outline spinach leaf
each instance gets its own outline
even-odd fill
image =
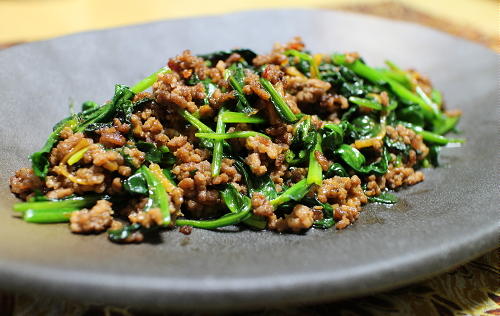
[[[379,133],[380,129],[380,124],[377,123],[374,118],[369,115],[363,115],[358,117],[352,121],[352,125],[356,131],[359,138],[371,138],[375,136]]]
[[[309,116],[305,116],[304,118],[295,125],[294,131],[294,135],[291,142],[290,147],[285,156],[287,163],[292,166],[297,165],[306,161],[309,157],[310,152],[314,149],[318,140],[317,136],[317,132],[312,125]]]
[[[345,169],[344,168],[340,163],[333,163],[325,173],[325,178],[330,178],[336,176],[345,177],[349,176]]]
[[[372,163],[366,166],[365,163],[366,160],[363,154],[357,149],[346,144],[342,144],[335,152],[344,162],[354,170],[361,173],[370,173],[383,174],[387,172],[388,165],[389,159],[389,154],[386,148],[384,148],[382,154],[381,159],[377,162]]]
[[[123,186],[126,191],[130,193],[135,194],[147,195],[148,193],[148,189],[147,185],[146,180],[141,172],[138,169],[138,171],[123,181]]]
[[[246,164],[238,158],[228,157],[234,160],[234,165],[243,177],[248,189],[249,195],[250,196],[255,192],[261,193],[269,200],[276,198],[278,194],[277,193],[274,182],[271,179],[268,174],[260,176],[256,176],[251,172]]]
[[[113,242],[123,242],[128,238],[134,233],[144,229],[139,223],[133,223],[135,224],[127,225],[123,226],[121,229],[115,230],[108,230],[108,238]]]
[[[146,153],[145,161],[159,164],[163,166],[169,166],[173,165],[176,161],[176,159],[170,151],[168,147],[164,146],[157,147],[154,143],[151,143],[143,141],[138,141],[136,145],[138,149]]]
[[[224,61],[230,56],[234,53],[236,53],[240,55],[248,64],[251,64],[253,59],[257,56],[256,53],[249,49],[233,49],[235,50],[225,51],[218,51],[213,53],[207,54],[198,55],[198,57],[200,57],[208,61],[213,65],[214,65],[220,60]]]
[[[369,202],[374,202],[386,204],[393,204],[397,203],[398,199],[396,196],[388,192],[384,192],[380,194],[380,195],[372,197],[368,197]]]
[[[230,66],[226,71],[225,76],[229,82],[235,93],[238,100],[236,107],[237,112],[251,113],[256,111],[251,105],[243,91],[244,81],[245,75],[243,65],[240,63],[235,63]]]
[[[238,192],[235,187],[231,184],[228,184],[225,189],[220,192],[222,198],[229,209],[231,213],[237,213],[241,211],[247,203],[246,199],[248,199],[249,198],[245,196]]]
[[[43,179],[45,178],[48,172],[49,167],[50,163],[48,159],[49,154],[53,147],[58,142],[60,133],[66,126],[70,126],[75,125],[76,121],[70,117],[64,119],[56,124],[55,128],[52,132],[47,139],[45,144],[40,150],[32,154],[30,158],[35,175]]]

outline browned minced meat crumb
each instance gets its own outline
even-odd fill
[[[253,94],[257,95],[260,99],[265,100],[269,100],[270,98],[270,94],[264,89],[260,83],[258,75],[254,73],[247,71],[246,76],[244,80],[245,85],[242,89],[244,93],[248,95]]]
[[[185,50],[182,54],[168,60],[168,67],[172,70],[180,75],[184,79],[189,79],[194,73],[201,79],[205,79],[206,74],[205,74],[207,66],[202,58],[192,55],[190,50]]]
[[[336,113],[340,109],[344,110],[350,107],[347,99],[344,96],[336,94],[332,95],[333,94],[327,94],[322,97],[320,104],[321,107],[325,109],[328,113]]]
[[[429,152],[429,148],[425,144],[421,135],[417,134],[412,130],[405,127],[401,125],[397,125],[396,128],[389,126],[386,127],[386,133],[388,137],[395,141],[400,141],[411,146],[413,150],[410,150],[408,161],[406,162],[406,166],[411,167],[419,160],[423,159],[427,156]]]
[[[265,174],[267,171],[267,166],[262,163],[259,153],[252,153],[245,158],[245,162],[250,168],[252,172],[253,173],[260,176]]]
[[[285,144],[290,145],[292,141],[293,137],[293,125],[280,123],[282,124],[280,124],[274,125],[265,129],[265,133],[270,136],[279,144]]]
[[[307,175],[308,170],[305,168],[295,167],[291,167],[293,168],[290,168],[286,171],[285,176],[286,179],[289,179],[294,183],[298,182],[306,177]]]
[[[128,155],[130,157],[130,161],[132,165],[136,168],[138,168],[141,166],[145,159],[145,153],[136,148],[132,148],[124,147],[123,150],[124,154]]]
[[[72,188],[60,188],[48,192],[46,195],[47,198],[52,199],[60,199],[71,195],[74,193],[74,189]]]
[[[42,182],[39,177],[35,176],[33,169],[29,168],[22,168],[15,172],[14,176],[10,177],[9,184],[10,184],[10,188],[13,193],[17,194],[24,199],[27,195],[31,193],[36,189],[40,189],[42,186]]]
[[[106,181],[107,174],[102,167],[92,165],[91,167],[79,168],[72,171],[73,167],[68,168],[67,171],[75,177],[81,183],[75,183],[66,178],[61,171],[61,166],[56,166],[48,170],[51,175],[46,176],[45,184],[48,189],[56,190],[62,188],[71,188],[77,194],[81,194],[89,192],[103,193],[106,189]],[[52,193],[48,192],[47,196],[58,193]]]
[[[196,102],[203,100],[206,96],[204,87],[202,83],[199,83],[193,86],[187,86],[181,79],[178,73],[173,72],[160,75],[157,81],[153,85],[153,92],[157,103],[173,109],[178,108],[185,109],[192,113],[196,112],[198,109]]]
[[[418,87],[417,86],[421,87],[424,92],[425,93],[429,96],[430,96],[432,92],[433,86],[429,78],[421,74],[417,71],[413,69],[408,69],[407,71],[409,75],[414,87]]]
[[[356,61],[356,60],[360,58],[360,57],[359,53],[355,52],[347,52],[345,55],[347,64],[348,63],[352,63]]]
[[[279,66],[275,65],[268,65],[264,70],[262,74],[262,77],[268,80],[273,84],[275,84],[284,79],[284,73]]]
[[[349,224],[356,220],[363,204],[367,203],[367,198],[361,187],[361,180],[355,175],[350,178],[348,177],[335,177],[323,180],[322,185],[317,188],[317,195],[319,202],[331,204],[334,209],[335,214],[335,219],[339,221],[336,226],[339,229],[345,228]]]
[[[275,44],[271,53],[267,55],[259,55],[254,58],[252,62],[253,62],[254,66],[261,66],[265,64],[271,64],[282,65],[288,63],[288,57],[282,53],[287,50],[290,49],[300,50],[299,51],[303,50],[305,46],[300,37],[295,37],[292,41],[284,45],[277,43]]]
[[[145,141],[157,144],[159,146],[166,145],[169,139],[163,126],[159,119],[153,114],[155,114],[151,108],[148,108],[131,115],[132,132],[134,136]]]
[[[184,163],[193,162],[197,163],[208,158],[210,155],[210,151],[203,149],[194,148],[193,144],[188,141],[186,136],[177,136],[168,141],[167,145],[170,150],[179,161]]]
[[[254,214],[259,216],[268,217],[272,216],[274,213],[274,209],[273,207],[262,193],[258,192],[254,192],[251,199],[253,211]]]
[[[386,177],[382,176],[371,175],[367,177],[367,183],[365,193],[368,196],[376,196],[380,195],[385,188],[386,186]]]
[[[70,219],[70,228],[72,232],[77,233],[83,233],[100,232],[106,230],[111,224],[113,220],[112,213],[113,215],[113,211],[111,207],[111,203],[105,200],[99,200],[90,210],[84,209],[72,213]]]
[[[400,187],[405,185],[409,186],[424,181],[425,177],[421,171],[415,171],[414,168],[401,166],[402,167],[395,167],[390,163],[389,165],[387,173],[381,176],[370,175],[367,179],[367,187],[366,196],[376,196],[380,194],[385,188],[396,189]]]
[[[313,211],[309,207],[299,204],[297,204],[294,208],[291,214],[285,215],[285,220],[288,228],[294,232],[299,232],[303,230],[308,229],[312,226],[314,221],[313,216]]]
[[[424,180],[424,174],[420,171],[416,171],[412,168],[406,167],[394,167],[391,165],[389,165],[388,172],[384,176],[386,179],[386,184],[389,188],[394,189],[404,185],[413,185],[420,182]]]
[[[331,87],[330,83],[317,79],[310,79],[299,77],[289,77],[286,82],[285,89],[291,94],[295,95],[297,104],[299,105],[310,104],[315,104],[320,102],[323,98],[326,93]]]
[[[283,232],[287,230],[290,230],[296,233],[308,229],[313,225],[315,218],[315,215],[318,220],[323,215],[320,210],[321,216],[315,214],[315,212],[308,207],[300,204],[297,204],[289,215],[288,213],[284,218],[279,218],[274,214],[268,217],[268,228],[271,230],[275,230],[279,232]]]
[[[126,142],[126,138],[114,127],[110,127],[106,128],[102,128],[102,129],[95,131],[100,135],[99,139],[99,143],[107,147],[111,148],[118,147],[122,147]]]
[[[269,158],[274,160],[277,159],[280,154],[288,149],[288,145],[284,144],[279,144],[273,143],[270,139],[259,136],[251,136],[253,137],[248,137],[246,141],[246,145],[247,149],[252,150],[250,151],[266,154]]]
[[[138,223],[143,227],[148,228],[153,226],[160,225],[163,223],[163,218],[161,212],[159,208],[152,208],[147,211],[142,211],[132,212],[128,217],[131,223]]]
[[[179,232],[180,232],[185,235],[190,235],[192,232],[192,227],[187,225],[184,225],[179,227]]]
[[[211,163],[206,160],[198,161],[198,158],[193,160],[184,162],[173,167],[172,172],[179,181],[178,187],[183,190],[184,202],[189,212],[198,217],[205,215],[205,212],[217,211],[217,208],[221,209],[221,201],[218,190],[212,187],[215,185],[227,183],[233,184],[235,188],[243,191],[247,189],[243,186],[238,185],[241,181],[242,177],[233,165],[234,160],[223,158],[221,165],[221,173],[216,177],[212,177],[211,172]],[[173,153],[178,153],[178,150]]]
[[[58,142],[58,143],[51,151],[49,158],[50,164],[54,165],[58,164],[66,155],[70,153],[73,148],[84,138],[84,133],[76,133],[63,140]],[[88,142],[93,142],[90,138]]]
[[[321,167],[323,171],[327,171],[329,168],[331,164],[331,162],[325,157],[321,151],[315,150],[314,153],[315,159],[317,160]]]

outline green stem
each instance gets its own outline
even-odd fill
[[[244,113],[227,111],[222,114],[222,119],[224,123],[250,123],[261,124],[266,122],[267,121],[263,118],[255,115],[250,116]]]
[[[214,147],[212,157],[211,174],[213,178],[219,175],[221,167],[223,150],[223,140],[214,140]],[[222,115],[224,112],[224,108],[221,108],[218,115],[216,129],[216,134],[225,134],[225,125],[222,119]]]
[[[196,133],[195,136],[199,138],[207,138],[211,139],[220,140],[235,138],[245,138],[254,136],[258,136],[263,137],[269,139],[269,136],[266,135],[258,132],[252,131],[238,131],[240,132],[224,133]]]
[[[16,203],[13,207],[14,211],[21,212],[29,210],[44,211],[52,211],[60,209],[68,209],[70,208],[75,209],[79,209],[91,206],[96,203],[97,200],[104,199],[104,196],[97,196],[77,197],[71,199],[56,201],[48,201],[28,202]]]
[[[271,96],[271,100],[277,112],[281,117],[284,120],[290,123],[296,122],[297,118],[288,105],[282,96],[278,93],[274,87],[268,80],[264,78],[260,78],[260,82],[264,88]]]
[[[179,112],[178,113],[187,121],[192,125],[196,127],[200,132],[204,132],[209,133],[214,131],[186,110],[182,109],[177,111]]]
[[[250,207],[246,207],[245,210],[238,213],[231,213],[214,220],[201,220],[179,219],[176,220],[176,226],[182,226],[186,225],[198,228],[209,229],[213,229],[217,228],[236,224],[249,218],[251,215],[250,211],[251,209]]]
[[[374,101],[362,98],[351,96],[350,98],[349,96],[349,101],[363,107],[370,108],[376,110],[382,110],[382,104],[378,103]]]
[[[155,176],[151,170],[144,165],[142,165],[140,170],[146,180],[148,187],[149,197],[152,201],[152,206],[159,207],[161,212],[163,221],[162,225],[167,226],[171,223],[170,206],[170,200],[165,188],[159,179]]]
[[[270,204],[276,207],[291,200],[293,200],[297,201],[301,199],[309,192],[310,186],[307,181],[307,179],[304,179],[296,183],[276,198],[270,201]]]
[[[136,94],[145,90],[152,86],[156,81],[158,77],[158,75],[170,72],[170,69],[166,67],[163,67],[149,76],[143,79],[130,88],[130,90]]]
[[[49,210],[50,211],[42,210],[38,210],[30,209],[24,212],[23,218],[26,222],[37,223],[49,223],[68,222],[72,212],[77,210],[69,208],[71,209]]]
[[[321,137],[318,133],[317,135],[317,139],[316,144],[314,148],[310,153],[309,161],[309,165],[307,177],[307,184],[314,184],[321,185],[322,181],[322,168],[315,156],[315,152],[317,151],[322,152],[321,141]]]

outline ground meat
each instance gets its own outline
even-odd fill
[[[136,138],[141,139],[147,142],[154,143],[158,146],[165,146],[169,139],[163,126],[159,119],[155,115],[154,110],[150,108],[147,108],[132,115],[131,118],[132,130],[133,134]],[[162,115],[165,113],[157,113]]]
[[[182,189],[183,197],[187,209],[193,216],[198,217],[206,216],[208,212],[217,212],[223,209],[221,206],[221,201],[218,190],[212,186],[227,183],[232,183],[239,191],[247,190],[244,186],[238,185],[242,178],[241,175],[233,165],[234,160],[224,158],[221,163],[221,173],[216,177],[212,177],[211,172],[211,163],[206,160],[197,162],[198,159],[191,161],[181,163],[173,167],[172,172],[178,180],[178,187]],[[179,139],[174,139],[176,146],[184,143]],[[171,144],[174,149],[174,144]]]
[[[72,150],[84,137],[84,133],[76,133],[61,141],[57,145],[57,146],[52,149],[49,158],[49,160],[52,165],[57,165],[61,162],[63,158],[67,156]],[[88,142],[93,142],[90,138]]]
[[[284,72],[282,71],[281,70],[279,66],[273,65],[268,65],[264,70],[262,74],[262,77],[268,80],[273,84],[275,84],[284,79]]]
[[[59,199],[72,195],[74,192],[73,188],[60,188],[48,192],[46,195],[47,198],[52,199]]]
[[[295,95],[297,104],[301,106],[319,103],[323,100],[324,96],[331,87],[330,83],[317,79],[310,79],[299,77],[288,77],[286,83],[285,88],[288,93]]]
[[[424,180],[424,174],[420,171],[416,171],[412,168],[406,167],[394,167],[390,164],[388,171],[384,176],[386,180],[386,184],[388,188],[394,189],[400,187],[404,185],[413,185]]]
[[[163,222],[163,217],[160,209],[158,208],[152,208],[147,211],[142,211],[132,212],[128,217],[131,223],[138,223],[143,227],[148,228],[154,226],[161,225]]]
[[[175,73],[169,73],[163,74],[158,77],[159,80],[154,83],[153,88],[153,92],[156,102],[161,105],[175,110],[177,108],[185,109],[192,113],[196,112],[198,109],[196,102],[201,101],[206,97],[205,90],[203,84],[199,83],[193,86],[188,86],[183,82],[178,74],[174,72]]]
[[[285,174],[285,178],[291,180],[292,183],[296,183],[303,179],[307,176],[307,172],[308,172],[307,168],[294,167],[290,167]]]
[[[167,144],[167,145],[170,150],[179,161],[184,163],[193,162],[198,163],[206,159],[210,156],[210,152],[204,149],[194,148],[193,144],[188,141],[186,136],[178,136],[171,139]]]
[[[9,182],[11,191],[19,196],[24,199],[27,195],[31,193],[37,189],[41,189],[42,185],[42,181],[34,173],[33,169],[29,168],[22,168],[16,171],[15,175],[10,178]]]
[[[395,128],[391,126],[386,126],[386,133],[388,137],[395,141],[403,142],[405,144],[410,145],[412,149],[410,150],[408,160],[406,163],[406,167],[412,167],[418,160],[422,160],[427,156],[429,152],[429,148],[425,144],[421,135],[417,134],[412,130],[407,128],[402,125],[397,125]]]
[[[200,57],[194,56],[191,54],[190,50],[185,50],[182,54],[170,59],[168,62],[168,67],[175,72],[179,74],[181,78],[186,79],[190,78],[195,73],[201,80],[205,79],[206,75],[206,71],[207,67],[204,60]]]
[[[274,209],[273,207],[262,193],[258,192],[256,192],[252,194],[252,198],[251,199],[252,203],[253,213],[258,216],[269,217],[273,215],[274,213]]]
[[[97,131],[98,134],[100,134],[99,143],[100,143],[105,146],[110,148],[119,147],[123,146],[126,142],[126,138],[118,131],[117,131],[115,127],[111,127],[107,128],[104,128]]]
[[[252,62],[256,67],[266,64],[285,65],[288,61],[288,57],[283,54],[286,50],[291,49],[299,50],[299,51],[304,49],[304,44],[300,37],[295,37],[293,40],[285,45],[281,45],[279,42],[275,44],[271,53],[267,55],[259,55],[254,58]]]
[[[349,104],[347,99],[344,96],[335,94],[334,95],[330,94],[326,94],[321,97],[320,106],[325,109],[328,113],[337,113],[340,109],[344,110],[349,108]]]
[[[72,213],[70,219],[70,228],[72,232],[77,233],[85,233],[100,232],[106,230],[111,224],[113,220],[112,213],[113,215],[112,204],[105,200],[99,200],[94,207],[89,210],[87,209],[83,209]]]
[[[323,171],[327,171],[329,168],[331,164],[331,162],[325,157],[321,151],[315,150],[314,153],[315,159],[317,160],[321,167]]]
[[[57,176],[46,176],[46,186],[55,190],[61,188],[72,188],[76,194],[81,194],[89,192],[103,193],[106,189],[106,181],[107,174],[102,167],[94,166],[94,165],[88,168],[80,168],[73,170],[64,166],[55,166],[49,171]],[[66,176],[66,171],[70,175]]]
[[[251,151],[266,154],[269,158],[274,160],[277,159],[280,154],[288,149],[288,145],[283,144],[279,144],[273,143],[270,139],[259,136],[253,136],[247,138],[246,143],[246,147]]]
[[[245,162],[251,169],[252,173],[253,173],[259,176],[264,175],[267,171],[267,166],[262,163],[259,153],[252,153],[245,158]]]
[[[185,226],[180,226],[179,228],[179,232],[180,232],[185,235],[190,235],[192,231],[192,227],[187,225],[183,225]]]
[[[368,196],[376,196],[380,195],[385,188],[386,186],[386,178],[383,176],[370,175],[367,179],[367,183],[365,193]]]
[[[115,151],[110,150],[106,151],[101,149],[102,150],[97,150],[92,152],[92,161],[95,166],[99,166],[109,171],[114,171],[118,170],[120,166],[124,165],[124,159],[122,155]]]
[[[294,232],[299,232],[305,229],[309,229],[313,224],[313,211],[308,207],[301,204],[297,204],[294,208],[291,214],[285,216],[285,220],[288,228]]]
[[[335,219],[340,220],[342,224],[337,223],[337,229],[345,228],[350,223],[356,220],[362,205],[367,203],[367,198],[361,187],[361,180],[355,175],[350,178],[348,177],[335,177],[323,180],[322,185],[317,188],[317,197],[320,202],[331,204],[335,212]]]
[[[407,186],[416,184],[424,180],[425,178],[424,174],[420,171],[416,171],[410,167],[399,166],[401,167],[395,167],[390,163],[386,174],[380,176],[370,175],[366,180],[367,185],[366,196],[377,196],[381,193],[387,188],[394,189],[407,185]]]
[[[359,59],[360,57],[359,53],[355,52],[347,52],[346,54],[345,52],[346,62],[348,63],[352,63]]]
[[[259,98],[266,101],[270,99],[270,94],[264,89],[260,83],[258,75],[252,72],[246,72],[246,76],[244,80],[245,85],[242,89],[244,93],[248,95],[253,94],[257,95]]]
[[[265,133],[270,136],[273,137],[271,138],[277,142],[275,143],[290,145],[292,141],[293,137],[293,125],[291,125],[282,123],[280,124],[274,125],[265,129]]]

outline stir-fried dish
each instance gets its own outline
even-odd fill
[[[385,68],[372,68],[357,53],[335,54],[313,54],[306,50],[299,37],[285,45],[276,44],[270,54],[258,55],[247,48],[196,56],[187,50],[168,61],[168,65],[131,87],[116,84],[113,98],[102,105],[89,101],[83,103],[81,111],[58,122],[42,148],[30,156],[32,167],[19,169],[10,179],[10,190],[25,202],[14,204],[14,211],[27,222],[38,223],[68,222],[73,233],[97,233],[106,231],[110,240],[116,242],[139,242],[151,235],[177,226],[182,233],[189,234],[193,228],[214,229],[232,225],[262,230],[299,233],[314,227],[344,229],[357,219],[364,204],[371,202],[392,204],[398,202],[393,190],[423,181],[425,176],[419,169],[438,165],[439,147],[463,141],[442,136],[455,128],[461,112],[446,110],[440,92],[433,87],[428,79],[414,70],[403,70],[390,61]]]

